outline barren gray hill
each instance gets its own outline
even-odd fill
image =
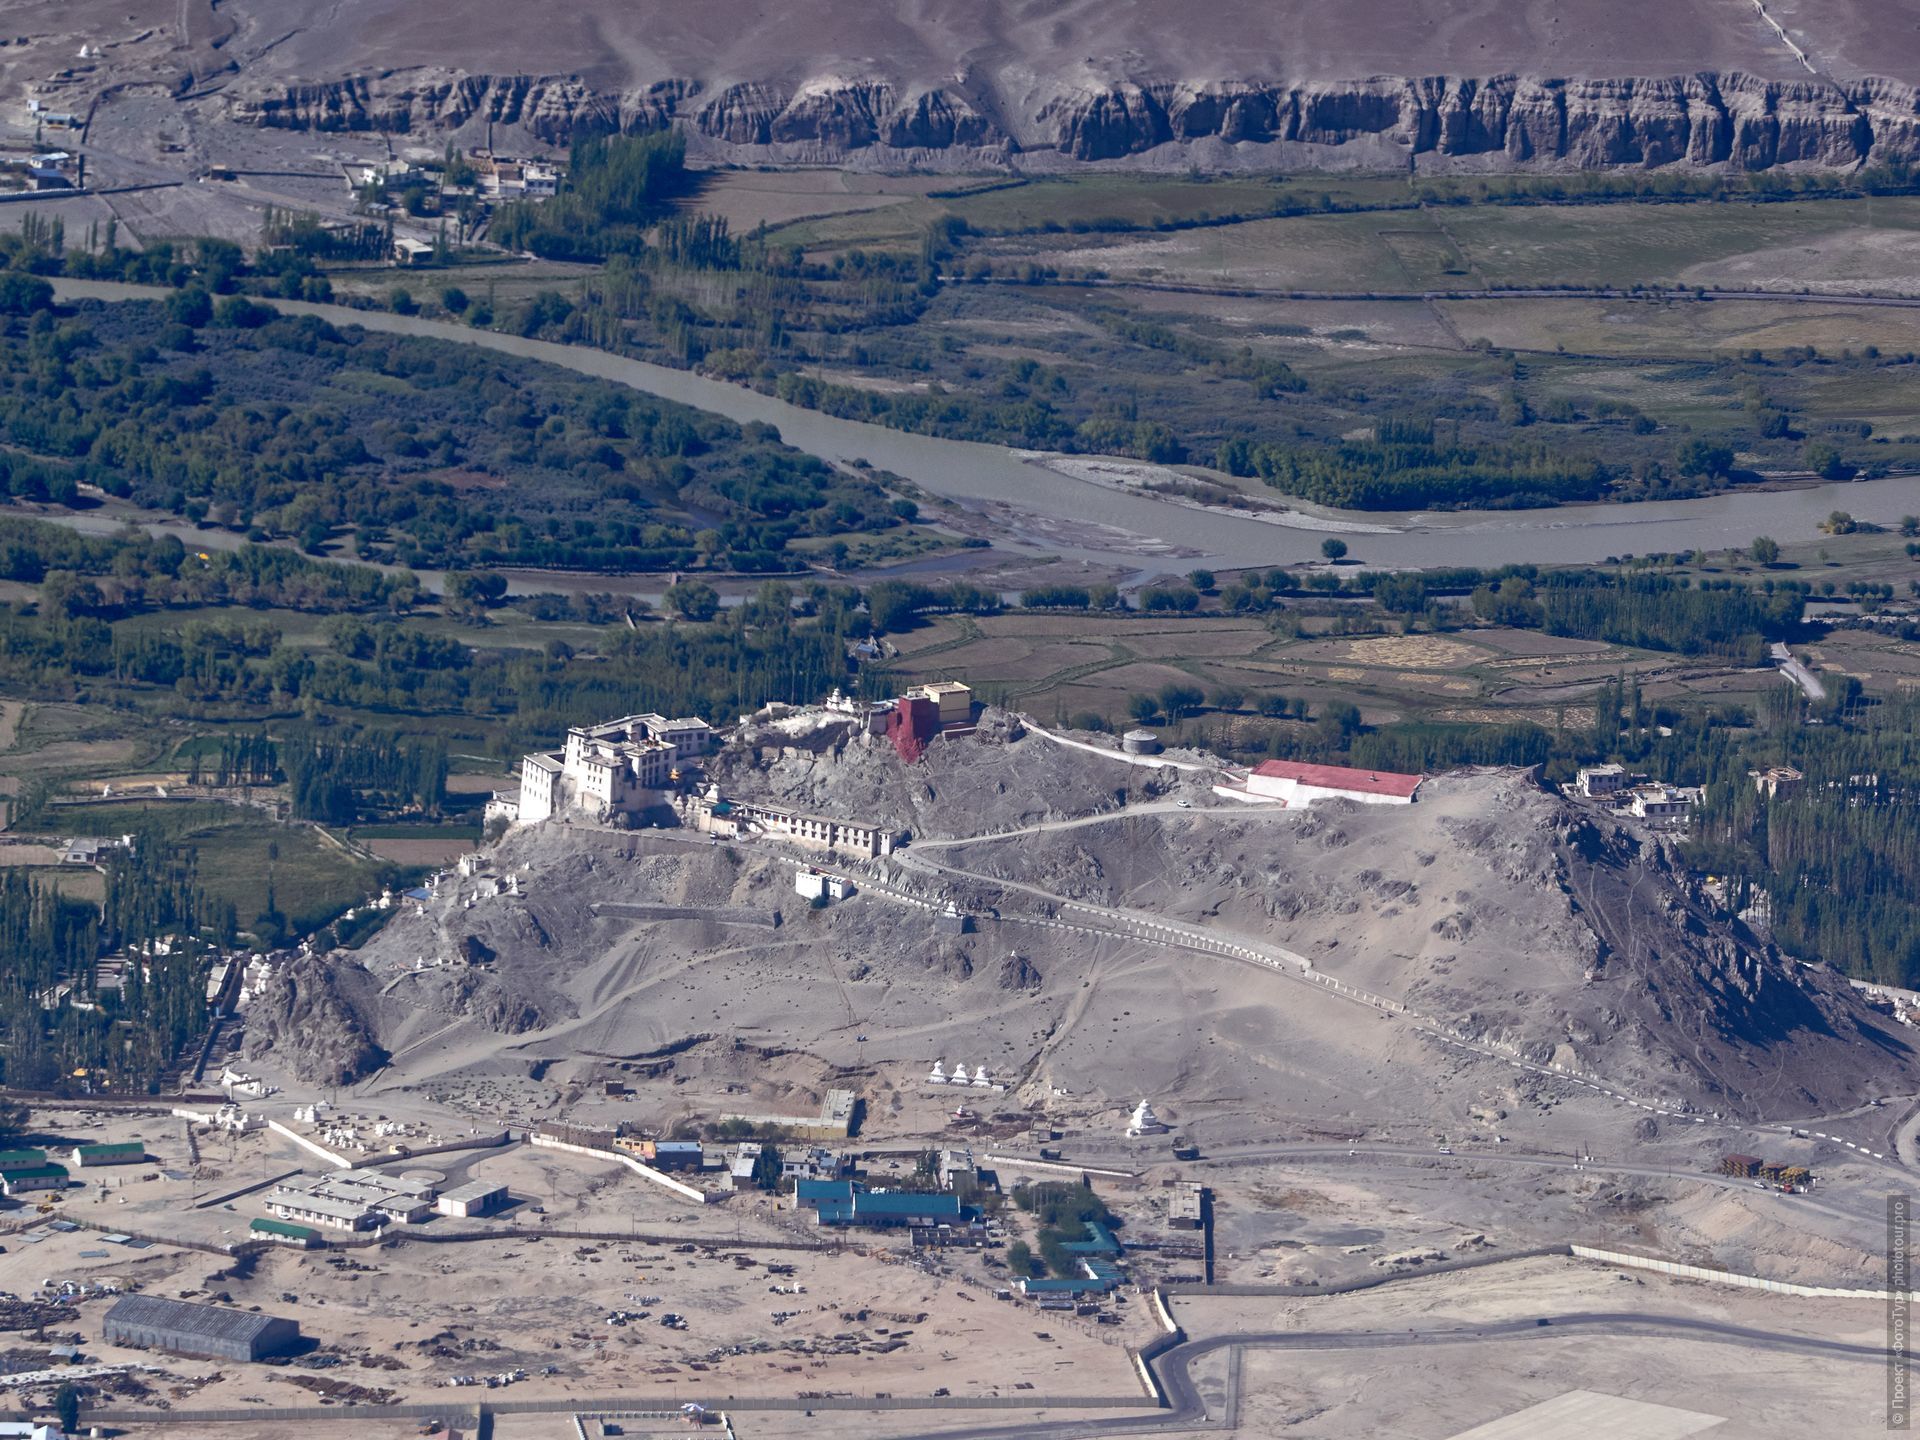
[[[381,1086],[579,1088],[615,1071],[672,1077],[688,1103],[806,1107],[831,1083],[855,1083],[878,1100],[916,1085],[933,1059],[985,1064],[1014,1091],[1121,1109],[1146,1093],[1198,1130],[1244,1116],[1296,1126],[1462,1123],[1561,1103],[1576,1092],[1501,1055],[1596,1072],[1626,1091],[1740,1117],[1786,1119],[1851,1109],[1879,1095],[1920,1091],[1915,1054],[1834,976],[1789,963],[1689,894],[1658,852],[1506,772],[1438,779],[1412,808],[1184,809],[1170,795],[1205,804],[1204,786],[1059,747],[993,715],[978,735],[942,740],[919,766],[903,766],[889,746],[819,730],[811,742],[734,749],[719,768],[729,792],[892,825],[921,838],[901,856],[854,870],[863,893],[821,911],[808,908],[791,885],[798,856],[758,841],[728,846],[674,831],[626,834],[558,824],[516,830],[491,852],[486,874],[448,881],[354,956],[330,956],[336,979],[317,996],[312,975],[292,977],[264,998],[251,1054],[306,1080],[368,1075],[390,1054]],[[1186,920],[1237,942],[1292,948],[1326,972],[1407,1004],[1489,1046],[1466,1051],[1294,974],[1160,942],[1124,924],[1124,912]],[[973,934],[943,932],[929,911],[951,896],[979,918]],[[1101,921],[1067,910],[1069,899],[1115,909]]]
[[[699,154],[741,161],[1047,169],[1118,158],[1149,166],[1402,165],[1411,154],[1464,164],[1561,167],[1854,162],[1909,157],[1916,149],[1920,39],[1909,10],[1860,0],[1593,0],[1359,0],[1341,5],[1229,0],[1200,8],[1161,0],[988,0],[962,5],[915,0],[879,7],[827,0],[735,7],[666,0],[539,9],[487,0],[450,8],[404,0],[344,0],[321,11],[295,0],[200,0],[128,11],[96,4],[10,6],[13,28],[112,45],[93,68],[108,87],[167,86],[207,113],[264,125],[481,137],[489,124],[557,144],[578,132],[682,126]]]
[[[1064,835],[1048,847],[992,840],[943,852],[943,858],[978,874],[1005,876],[1091,902],[1189,919],[1298,950],[1324,972],[1522,1049],[1532,1060],[1602,1072],[1628,1084],[1686,1095],[1703,1108],[1737,1114],[1781,1116],[1849,1108],[1920,1071],[1905,1035],[1860,1004],[1844,978],[1787,960],[1691,892],[1665,852],[1611,820],[1544,793],[1521,773],[1504,772],[1430,779],[1411,809],[1326,804],[1277,824],[1230,817],[1158,815]]]

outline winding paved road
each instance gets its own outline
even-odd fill
[[[1802,690],[1809,700],[1824,701],[1827,693],[1823,684],[1813,672],[1793,656],[1787,644],[1783,642],[1775,642],[1772,647],[1772,654],[1781,672]]]

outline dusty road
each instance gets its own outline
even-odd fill
[[[1782,673],[1801,689],[1808,698],[1815,701],[1825,700],[1827,693],[1823,684],[1814,673],[1794,657],[1785,642],[1775,642],[1772,647],[1772,653]]]
[[[1097,1419],[905,1433],[898,1440],[1023,1440],[1033,1436],[1076,1437],[1150,1432],[1210,1420],[1208,1409],[1191,1374],[1196,1362],[1220,1350],[1236,1348],[1287,1351],[1355,1350],[1495,1343],[1506,1344],[1557,1337],[1571,1331],[1595,1341],[1614,1336],[1658,1336],[1736,1341],[1745,1352],[1768,1351],[1817,1355],[1837,1363],[1884,1364],[1884,1349],[1696,1318],[1633,1312],[1577,1312],[1477,1325],[1389,1331],[1303,1331],[1209,1336],[1176,1346],[1152,1362],[1169,1402],[1167,1410]]]

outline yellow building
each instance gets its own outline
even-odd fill
[[[972,717],[972,693],[968,685],[953,681],[939,681],[922,685],[906,692],[910,696],[918,696],[931,700],[938,706],[940,723],[944,725],[969,723]]]

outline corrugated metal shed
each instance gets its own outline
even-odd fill
[[[279,1317],[217,1306],[192,1303],[144,1295],[123,1296],[104,1316],[102,1334],[107,1343],[158,1349],[184,1355],[251,1361],[291,1349],[300,1338],[297,1322]]]
[[[134,1142],[93,1144],[77,1146],[73,1152],[75,1163],[83,1167],[93,1165],[127,1163],[139,1163],[145,1159],[145,1148],[143,1142]]]

